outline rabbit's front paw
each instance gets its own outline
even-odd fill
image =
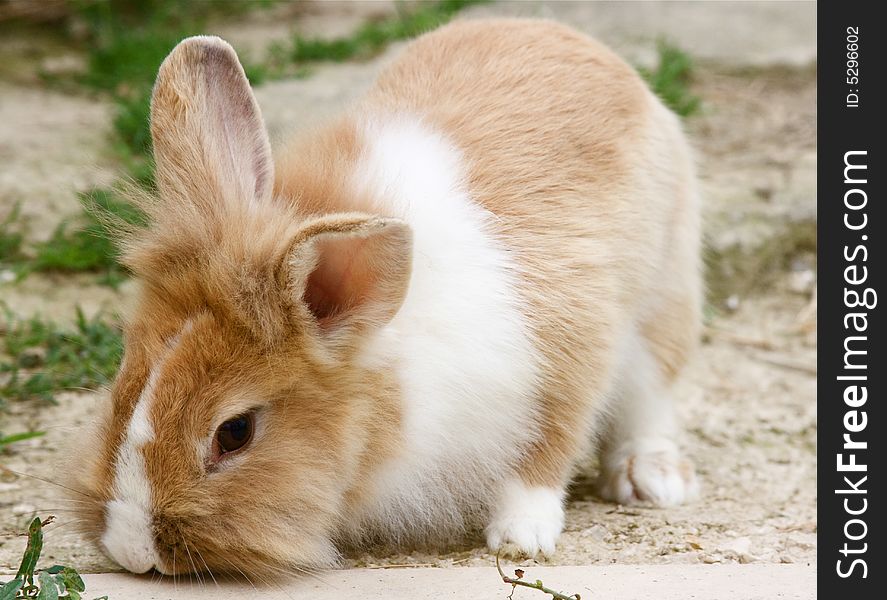
[[[513,481],[504,486],[499,502],[485,531],[489,549],[494,552],[501,552],[507,555],[533,557],[540,553],[546,557],[554,554],[557,540],[564,527],[563,491],[547,487],[528,487],[521,482]]]
[[[599,491],[603,498],[621,504],[651,503],[657,506],[677,505],[694,499],[698,494],[698,484],[692,463],[680,455],[677,450],[671,448],[655,451],[639,451],[629,447],[608,456],[604,461],[599,482]]]

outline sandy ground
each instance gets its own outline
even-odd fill
[[[813,5],[802,3],[756,3],[744,11],[734,4],[650,3],[636,13],[619,4],[603,3],[583,11],[579,3],[498,3],[469,10],[469,16],[521,13],[554,16],[596,34],[639,62],[650,56],[658,34],[666,34],[701,59],[693,89],[703,98],[704,110],[687,124],[698,151],[705,198],[706,235],[717,261],[711,286],[721,292],[709,312],[708,327],[701,351],[679,387],[680,413],[686,428],[684,447],[697,464],[703,485],[702,499],[692,504],[665,510],[617,506],[598,501],[591,488],[594,466],[578,477],[570,496],[566,529],[552,564],[751,563],[815,563],[815,439],[815,260],[804,253],[784,256],[784,241],[815,220],[815,49]],[[0,218],[20,199],[34,239],[45,237],[60,220],[78,211],[73,191],[112,179],[113,167],[106,145],[109,108],[96,99],[52,92],[27,79],[0,72]],[[330,114],[356,95],[398,47],[371,63],[319,67],[310,79],[271,83],[256,91],[275,140]],[[0,533],[19,530],[34,513],[58,515],[58,522],[48,528],[45,563],[66,562],[86,571],[113,571],[117,568],[73,533],[70,514],[57,487],[0,471]],[[2,430],[46,429],[47,437],[20,444],[0,458],[0,466],[56,480],[66,444],[76,440],[78,424],[88,420],[96,395],[71,391],[58,396],[58,406],[15,405],[2,422]],[[0,284],[0,297],[19,315],[38,313],[63,321],[71,319],[75,303],[89,312],[118,309],[129,296],[129,285],[116,292],[94,284],[94,277],[31,276],[19,284]],[[445,552],[380,553],[349,558],[346,566],[439,565],[490,565],[492,560],[477,537]],[[0,539],[0,571],[16,568],[24,540],[4,534]],[[343,18],[353,27],[353,7],[326,20],[316,6],[312,17],[318,31],[340,33]],[[281,35],[279,21],[260,21],[235,28],[248,45],[250,36]],[[732,16],[757,44],[743,55],[738,33],[718,38],[718,26]],[[762,260],[748,277],[747,263]]]

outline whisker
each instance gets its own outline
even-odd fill
[[[191,555],[188,544],[184,537],[180,531],[180,538],[185,548],[192,571],[198,582],[201,586],[203,585],[200,573],[199,573]],[[189,573],[189,582],[191,579],[191,573]]]
[[[73,525],[82,525],[88,523],[85,521],[71,520],[61,524],[52,526],[50,530],[50,528],[45,529],[45,531],[50,532],[54,532]]]
[[[65,524],[74,523],[92,523],[92,521],[80,516],[81,511],[74,509],[61,509],[67,512],[75,513],[71,515],[66,515],[61,519],[57,520],[53,523],[45,527],[44,530],[48,530]],[[58,511],[50,511],[54,513]]]
[[[316,572],[312,572],[310,569],[299,567],[295,565],[289,565],[290,568],[285,568],[278,565],[267,560],[259,560],[259,567],[264,570],[273,572],[290,577],[306,576],[326,586],[336,588],[332,584],[319,576]],[[276,588],[292,599],[292,596],[274,580],[262,577],[264,585],[269,584]]]
[[[77,498],[58,497],[52,499],[59,502],[72,503],[79,504],[88,506],[92,506],[96,504],[96,501],[92,500],[84,500]]]
[[[193,562],[190,556],[190,552],[188,550],[187,546],[184,547],[186,551],[188,560],[192,568],[188,571],[189,587],[193,591],[195,574],[194,570]]]
[[[261,584],[266,587],[271,587],[275,588],[289,598],[293,600],[292,596],[274,580],[259,571],[254,571],[253,575],[259,579]],[[261,569],[261,562],[260,567]]]
[[[200,585],[204,588],[204,583],[195,562],[192,557],[187,540],[182,532],[180,525],[177,529],[180,539],[186,551],[189,563],[191,567],[191,572],[189,572],[189,582],[193,587],[192,572]]]
[[[305,576],[325,585],[330,586],[332,585],[320,576],[318,572],[295,565],[288,565],[288,569],[265,560],[262,564],[263,568],[271,570],[281,574],[292,576]]]
[[[61,488],[81,495],[94,501],[98,501],[98,499],[92,495],[85,492],[41,477],[9,469],[4,467],[4,470],[19,476],[27,477],[53,485],[57,486]]]
[[[202,562],[206,571],[212,579],[217,588],[219,587],[215,577],[214,576],[205,559],[199,549],[195,545],[195,552]]]
[[[229,559],[223,556],[222,557],[223,560],[237,571],[242,575],[258,595],[259,592],[255,585],[249,577],[234,563]]]
[[[57,530],[66,525],[86,522],[81,519],[66,519],[66,521],[62,524],[55,522],[48,524],[44,527],[44,531],[49,532]],[[9,530],[0,532],[0,537],[6,538],[9,537],[25,537],[27,534],[22,530]],[[42,510],[34,511],[35,513],[40,512],[46,513],[47,512],[55,512],[57,511]]]
[[[43,431],[51,431],[66,430],[71,432],[80,430],[80,426],[71,424],[62,424],[58,425],[41,425],[40,430]]]
[[[88,392],[90,393],[100,391],[99,389],[80,386],[71,386],[63,389],[67,391],[75,391]]]

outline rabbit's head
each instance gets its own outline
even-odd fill
[[[151,127],[156,165],[156,196],[140,202],[149,219],[148,228],[127,233],[122,242],[124,261],[140,281],[139,301],[126,323],[124,359],[92,438],[95,448],[85,450],[78,487],[91,501],[82,504],[90,531],[112,559],[131,571],[159,570],[164,573],[211,570],[252,575],[328,565],[338,557],[334,544],[341,518],[361,493],[367,469],[396,448],[399,413],[395,380],[382,364],[367,365],[361,353],[365,341],[396,314],[404,298],[410,278],[411,230],[398,220],[356,213],[300,215],[297,198],[283,198],[276,192],[269,143],[256,101],[232,47],[216,37],[194,37],[181,42],[162,64],[152,98]]]

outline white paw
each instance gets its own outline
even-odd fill
[[[598,485],[601,497],[625,505],[643,503],[651,503],[657,506],[666,506],[679,504],[692,500],[698,496],[698,484],[692,463],[682,457],[673,446],[661,449],[626,447],[607,456],[603,461],[601,474]]]
[[[547,557],[554,554],[557,540],[564,527],[563,491],[545,487],[528,487],[517,481],[510,481],[504,488],[497,507],[493,513],[491,521],[485,530],[488,548],[493,552],[502,552],[507,555],[522,555],[533,557],[540,553]]]

